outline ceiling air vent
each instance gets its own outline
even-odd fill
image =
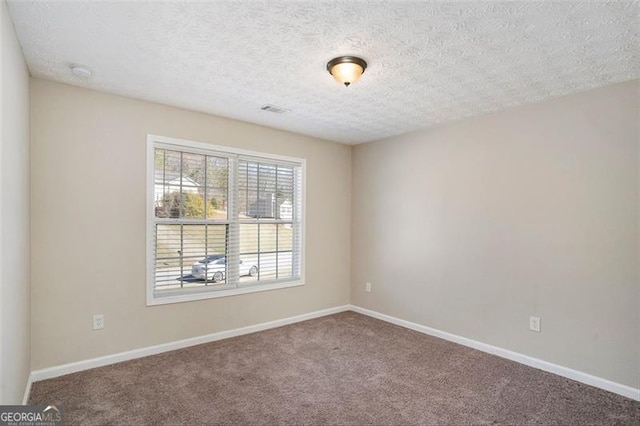
[[[260,109],[264,111],[272,112],[278,114],[282,114],[290,111],[290,110],[272,105],[266,104],[268,105],[263,105]]]

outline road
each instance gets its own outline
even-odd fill
[[[241,255],[240,258],[244,265],[243,270],[248,271],[249,267],[254,265],[258,267],[258,273],[255,277],[246,275],[240,277],[240,285],[254,283],[260,281],[268,281],[290,277],[292,272],[292,259],[291,252],[282,252],[280,253],[272,253],[257,255]],[[182,275],[179,267],[174,267],[158,268],[156,274],[157,283],[156,290],[166,291],[184,288],[191,288],[195,289],[207,287],[217,287],[221,289],[229,289],[225,282],[206,282],[191,275],[191,267],[193,263],[186,262],[184,266]]]

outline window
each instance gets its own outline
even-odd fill
[[[253,152],[150,135],[148,139],[148,274],[147,305],[170,303],[280,288],[303,284],[303,195],[305,160]]]

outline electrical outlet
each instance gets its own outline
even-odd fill
[[[540,332],[541,330],[541,321],[540,317],[537,317],[531,316],[529,320],[529,328],[531,331]]]
[[[365,285],[365,291],[369,293],[371,292],[371,288],[372,286],[370,282],[366,282]]]
[[[102,314],[97,314],[93,316],[93,330],[97,330],[105,328],[104,327],[104,315]]]

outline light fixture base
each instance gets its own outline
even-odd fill
[[[330,60],[327,64],[327,71],[339,82],[347,87],[348,87],[353,83],[357,81],[367,68],[367,62],[361,58],[354,56],[341,56]]]

